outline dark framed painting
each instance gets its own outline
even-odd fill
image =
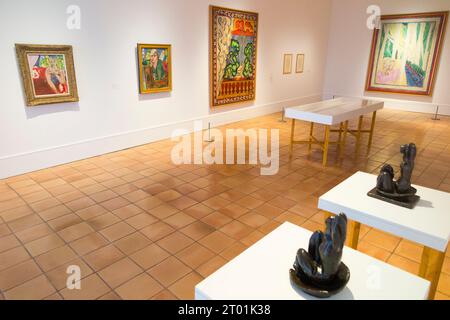
[[[45,45],[23,44],[16,44],[15,46],[21,73],[26,100],[28,106],[79,101],[76,80],[72,46],[64,45]]]
[[[162,92],[168,92],[172,90],[172,72],[171,49],[171,45],[163,44],[138,44],[137,49],[139,69],[139,90],[141,94],[146,94]]]
[[[366,84],[366,91],[372,91],[431,96],[432,94],[436,73],[438,68],[448,16],[448,12],[425,13],[381,16],[379,28],[374,30]]]
[[[210,6],[210,81],[211,107],[215,107],[255,100],[256,92],[257,43],[258,33],[258,13],[237,10],[219,7]]]

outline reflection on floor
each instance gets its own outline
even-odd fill
[[[323,215],[317,208],[317,197],[358,170],[376,173],[384,162],[400,164],[399,144],[415,142],[419,149],[413,183],[450,192],[450,117],[442,117],[441,121],[430,121],[430,115],[384,110],[379,115],[373,147],[367,156],[364,146],[355,154],[354,138],[349,138],[343,161],[337,161],[335,146],[331,151],[328,168],[321,167],[321,151],[315,148],[309,155],[306,146],[295,146],[294,157],[290,162],[288,155],[290,123],[279,123],[280,113],[232,124],[226,128],[280,128],[280,170],[276,176],[260,176],[259,167],[247,165],[172,165],[170,154],[174,141],[162,141],[0,181],[0,299],[178,299],[193,298],[193,286],[286,220],[311,230],[321,229]],[[422,248],[415,244],[376,230],[362,227],[359,250],[417,275]],[[447,252],[436,298],[450,300],[450,254]],[[77,265],[81,267],[82,290],[70,290],[66,288],[68,265]],[[297,138],[307,135],[308,125],[298,125]]]

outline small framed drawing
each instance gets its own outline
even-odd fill
[[[292,73],[292,69],[293,55],[291,54],[284,54],[283,69],[283,74],[288,74]]]
[[[171,45],[151,44],[138,44],[137,49],[139,69],[139,90],[141,94],[145,94],[163,92],[168,92],[172,90],[172,77]]]
[[[304,71],[304,54],[297,54],[296,59],[296,73],[303,73]]]
[[[26,98],[26,102],[28,106],[79,101],[75,72],[72,46],[64,45],[44,45],[22,44],[15,45]]]

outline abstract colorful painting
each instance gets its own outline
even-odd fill
[[[256,92],[256,72],[257,50],[258,18],[258,14],[254,13],[212,6],[211,9],[211,37],[210,42],[211,46],[210,50],[211,68],[211,106],[214,107],[254,100]]]
[[[143,94],[172,91],[171,59],[171,45],[138,44],[137,49],[138,54],[140,93]]]
[[[426,13],[402,15],[389,15],[381,17],[380,28],[374,31],[366,88],[367,91],[375,91],[423,95],[431,95],[443,40],[447,20],[448,12],[437,12],[435,13]]]
[[[78,101],[75,73],[74,68],[72,46],[32,45],[16,44],[16,50],[21,70],[27,103],[27,105],[31,106],[54,103],[71,102]]]

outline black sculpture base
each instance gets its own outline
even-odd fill
[[[367,193],[368,196],[399,206],[411,209],[413,209],[417,203],[420,199],[420,196],[414,195],[410,195],[399,197],[389,197],[379,192],[376,187],[375,187]]]
[[[293,269],[289,270],[290,277],[292,281],[299,288],[306,293],[315,297],[322,298],[327,298],[338,293],[344,289],[348,282],[350,278],[350,271],[346,265],[341,262],[339,269],[334,279],[329,283],[325,284],[321,284],[313,282],[310,278],[306,277],[301,271],[298,273]]]

